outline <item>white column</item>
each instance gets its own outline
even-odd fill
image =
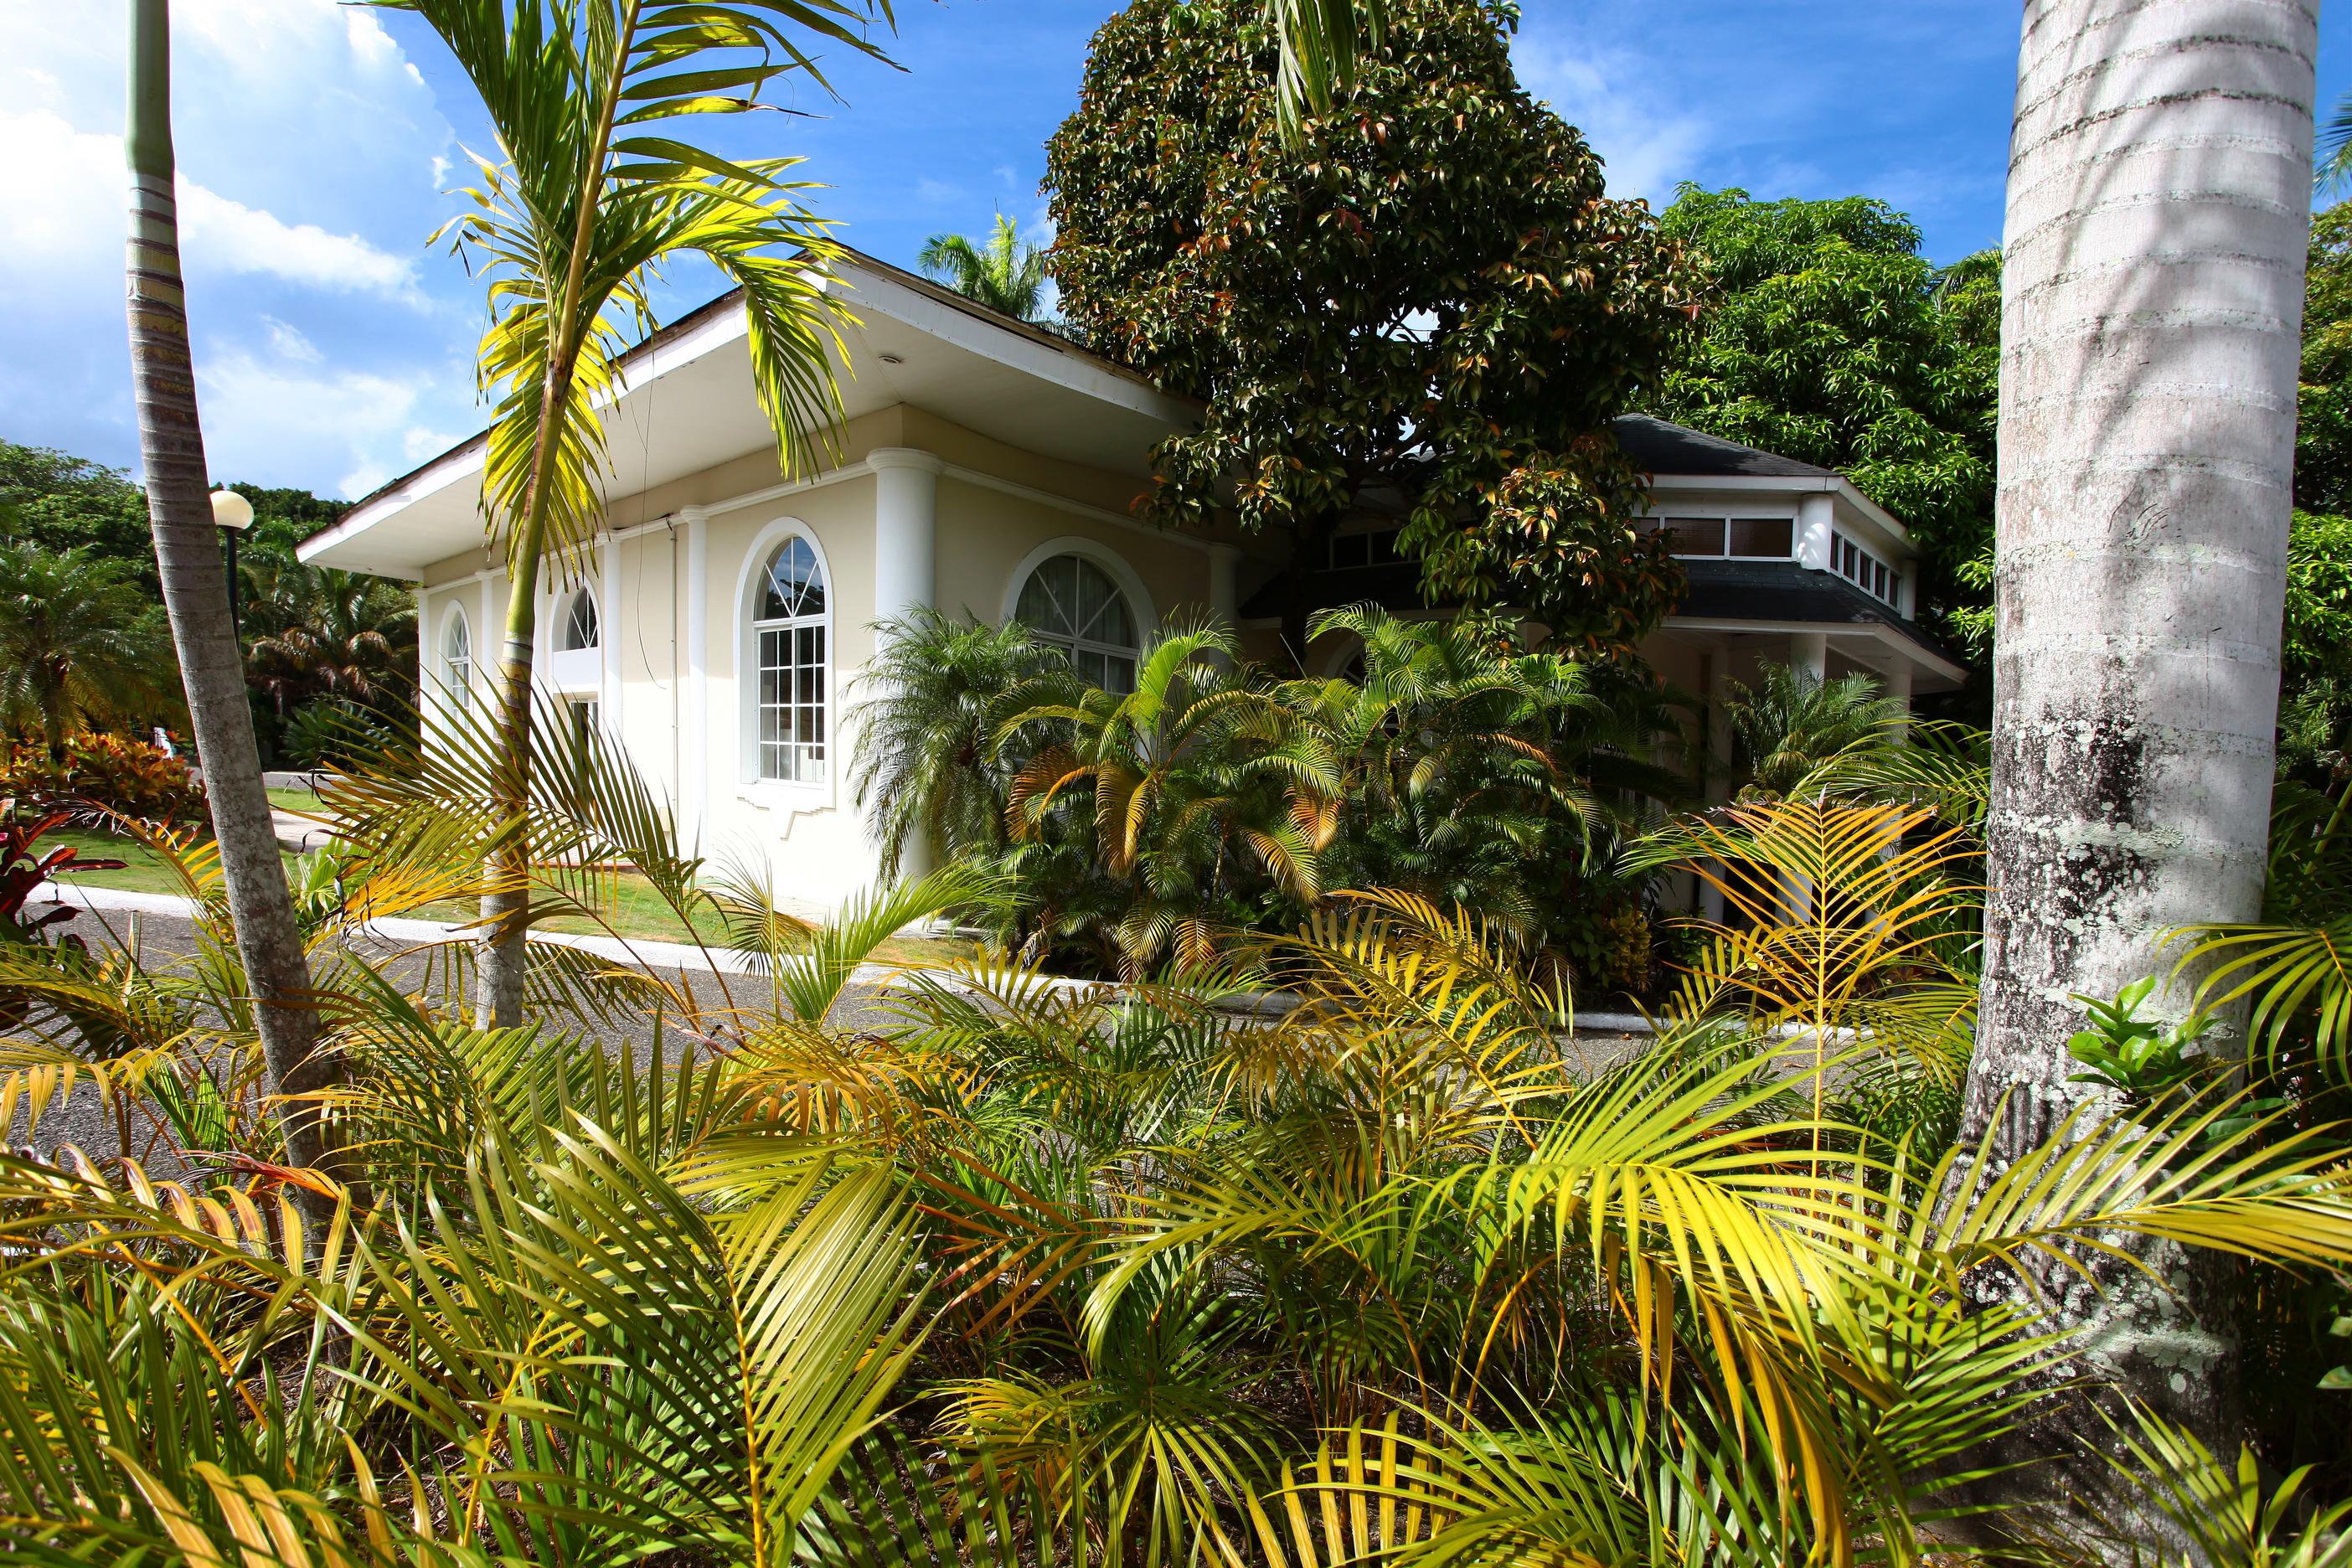
[[[938,480],[944,465],[937,456],[910,448],[875,449],[866,458],[876,474],[876,533],[875,618],[893,618],[936,603],[935,566]]]
[[[936,604],[936,543],[939,477],[944,466],[940,458],[926,451],[886,447],[868,453],[867,461],[876,474],[875,555],[875,619],[891,619]],[[935,858],[929,844],[917,837],[904,845],[898,870],[901,881],[919,877],[933,868]],[[859,737],[845,733],[839,765],[845,769]]]
[[[1912,706],[1915,668],[1909,658],[1898,654],[1893,666],[1883,677],[1883,695],[1901,704],[1906,721],[1902,728],[1907,729],[1907,721]]]
[[[1834,496],[1823,492],[1805,495],[1800,499],[1798,523],[1798,557],[1801,564],[1809,569],[1830,571],[1834,570],[1833,541]]]
[[[1900,567],[1900,584],[1897,596],[1897,609],[1906,619],[1916,619],[1917,615],[1917,593],[1920,570],[1919,562],[1916,558],[1904,562]]]
[[[601,603],[599,606],[599,641],[603,658],[599,715],[605,732],[617,740],[621,737],[620,709],[622,687],[620,619],[620,546],[614,534],[608,531],[600,541]]]
[[[679,784],[681,822],[691,851],[704,853],[711,772],[709,754],[712,728],[708,709],[706,629],[708,616],[708,514],[699,507],[681,508],[677,515],[688,542],[682,612],[684,633],[682,641],[687,667],[684,692],[677,718],[682,740],[682,777]]]
[[[1789,661],[1794,669],[1810,673],[1816,682],[1826,679],[1826,662],[1828,641],[1826,633],[1803,632],[1791,634],[1789,647]]]
[[[1707,749],[1710,772],[1704,793],[1710,803],[1724,800],[1729,795],[1728,781],[1712,771],[1717,763],[1727,767],[1732,761],[1733,731],[1728,706],[1730,648],[1725,645],[1706,653],[1705,678],[1707,700],[1704,742]],[[1696,879],[1700,915],[1706,920],[1720,926],[1727,921],[1727,900],[1721,889],[1703,878]]]

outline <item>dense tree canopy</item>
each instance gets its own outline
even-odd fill
[[[2298,406],[2294,515],[2291,541],[2283,655],[2281,749],[2284,763],[2312,784],[2352,773],[2352,203],[2334,205],[2315,216],[2311,240]]]
[[[152,587],[154,565],[143,493],[118,470],[52,449],[22,446],[0,439],[0,538],[31,543],[51,552],[84,547],[96,556],[130,564]]]
[[[1058,234],[1053,254],[1066,313],[1090,342],[1208,405],[1201,429],[1162,444],[1155,510],[1167,521],[1232,505],[1246,528],[1289,532],[1310,561],[1336,521],[1360,500],[1399,507],[1432,595],[1591,611],[1597,595],[1618,591],[1611,642],[1639,635],[1665,610],[1680,580],[1629,527],[1640,483],[1604,430],[1645,387],[1685,327],[1693,292],[1674,250],[1644,207],[1606,198],[1601,165],[1579,133],[1519,88],[1507,48],[1517,7],[1496,0],[1414,0],[1395,6],[1353,94],[1286,145],[1270,102],[1275,46],[1259,5],[1237,0],[1137,0],[1096,35],[1077,109],[1049,143],[1047,183]],[[1295,644],[1308,608],[1300,584],[1285,619]],[[1491,508],[1509,483],[1514,503],[1498,518]]]
[[[1923,616],[1980,655],[1988,637],[1998,347],[1999,261],[1988,252],[1939,271],[1920,253],[1921,235],[1909,219],[1876,199],[1753,201],[1743,190],[1708,191],[1686,186],[1661,220],[1665,234],[1685,246],[1709,283],[1699,334],[1644,404],[1650,411],[1727,438],[1840,470],[1910,527],[1927,553],[1921,588]]]
[[[296,555],[299,542],[342,516],[350,504],[299,489],[236,484],[255,509],[255,522],[239,542],[239,626],[265,749],[277,752],[283,726],[301,706],[319,699],[361,705],[395,720],[414,699],[415,630],[412,598],[404,586],[387,580],[306,566]],[[0,550],[24,547],[12,560],[39,581],[87,580],[107,584],[106,614],[129,632],[131,620],[149,611],[155,624],[140,634],[161,653],[144,654],[169,703],[173,675],[168,639],[163,637],[156,565],[144,495],[122,471],[64,453],[0,441]],[[37,729],[39,700],[10,699],[0,721]],[[81,722],[85,709],[75,705],[66,717]]]

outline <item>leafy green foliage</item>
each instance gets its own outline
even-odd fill
[[[1725,697],[1737,752],[1725,763],[1742,797],[1773,798],[1796,793],[1831,762],[1862,752],[1893,750],[1885,743],[1907,721],[1903,704],[1883,697],[1875,679],[1861,671],[1828,681],[1787,664],[1767,663],[1761,667],[1757,689],[1732,681]]]
[[[1006,845],[1004,806],[1016,764],[996,740],[1015,700],[1058,668],[1053,651],[1036,645],[1018,621],[992,628],[924,606],[877,626],[877,653],[853,689],[865,695],[853,714],[859,738],[850,780],[859,809],[874,813],[884,873],[895,877],[910,849],[951,858],[993,853]]]
[[[835,1019],[873,943],[905,920],[988,895],[962,871],[884,893],[788,952],[768,910],[743,935],[774,987],[712,1009],[685,988],[641,987],[653,1047],[607,1044],[585,986],[545,985],[526,1026],[478,1029],[436,985],[413,994],[339,938],[371,913],[414,906],[447,864],[433,816],[474,816],[478,794],[457,765],[354,784],[345,803],[368,823],[310,939],[330,1041],[352,1069],[323,1099],[368,1175],[306,1231],[282,1158],[245,1062],[257,1047],[205,850],[169,842],[203,906],[195,956],[158,967],[0,943],[0,996],[17,1005],[0,1062],[0,1113],[47,1110],[78,1081],[158,1123],[157,1165],[0,1154],[0,1521],[27,1560],[376,1564],[680,1560],[751,1565],[1599,1563],[1920,1562],[1938,1527],[1999,1481],[1984,1447],[2062,1403],[2085,1400],[2078,1331],[2019,1307],[1970,1308],[1990,1282],[2102,1258],[2147,1236],[2313,1270],[2352,1265],[2352,1199],[2336,1132],[2273,1113],[2220,1141],[2243,1098],[2180,1102],[2105,1121],[2080,1111],[1987,1182],[1955,1182],[1988,1157],[1889,1114],[1874,1135],[1837,1117],[1823,1079],[1863,1069],[1921,1081],[1938,1069],[1893,1022],[1941,1009],[1937,921],[1966,901],[1964,827],[1882,803],[1754,803],[1661,833],[1650,850],[1775,869],[1782,897],[1700,960],[1699,1005],[1641,1053],[1595,1058],[1562,1032],[1568,998],[1477,914],[1393,891],[1350,896],[1236,965],[1122,987],[1059,984],[996,952],[904,980],[851,1024]],[[2227,1563],[2291,1562],[2330,1538],[2293,1513],[2305,1478],[2271,1487],[2143,1427],[2126,1458]],[[643,786],[585,753],[534,798],[532,837],[582,854],[615,846]],[[1055,721],[1108,767],[1141,717],[1114,701]],[[1784,1028],[1798,1016],[1857,1026],[1842,1058]],[[693,873],[645,824],[641,868],[668,885]],[[1276,1014],[1221,1009],[1243,987],[1278,987]],[[1449,689],[1442,644],[1417,650],[1423,691]],[[1809,1001],[1768,995],[1810,951]]]
[[[2208,1067],[2199,1044],[2214,1024],[2210,1016],[2200,1011],[2183,1019],[2143,1018],[2138,1010],[2156,991],[2159,981],[2151,976],[2126,984],[2112,1002],[2079,994],[2072,998],[2086,1006],[2089,1026],[2068,1037],[2066,1052],[2088,1069],[2068,1080],[2105,1085],[2141,1102],[2152,1102],[2201,1076]]]
[[[0,543],[0,726],[41,735],[53,763],[64,763],[68,733],[77,730],[138,724],[139,720],[169,714],[179,706],[170,638],[162,606],[122,565],[78,548],[54,553],[30,543]]]
[[[54,553],[80,548],[98,557],[142,568],[144,586],[154,590],[152,542],[144,496],[121,471],[61,452],[0,440],[0,536]]]
[[[942,233],[930,236],[918,254],[919,269],[985,306],[1024,321],[1036,321],[1042,313],[1048,272],[1044,247],[1020,240],[1014,220],[999,212],[988,240],[978,244],[960,234]]]
[[[1990,559],[1998,359],[1999,258],[1987,252],[1940,272],[1919,253],[1920,233],[1910,220],[1875,199],[1753,201],[1744,191],[1685,188],[1660,221],[1665,236],[1683,244],[1709,282],[1696,342],[1640,402],[1644,410],[1741,443],[1845,472],[1864,492],[1903,521],[1923,547],[1922,615],[1983,655],[1990,647],[1990,582],[1969,566]]]
[[[1066,315],[1090,342],[1207,405],[1201,428],[1161,443],[1153,514],[1172,522],[1232,506],[1245,528],[1287,535],[1306,560],[1368,490],[1394,491],[1408,510],[1403,542],[1432,595],[1533,605],[1539,617],[1639,623],[1654,610],[1645,592],[1622,605],[1598,599],[1650,553],[1629,531],[1643,486],[1606,432],[1684,329],[1692,295],[1647,209],[1605,197],[1600,163],[1578,134],[1520,88],[1508,56],[1514,7],[1475,0],[1418,0],[1389,5],[1379,42],[1363,52],[1351,95],[1282,136],[1273,98],[1278,41],[1245,0],[1138,0],[1097,33],[1076,110],[1048,144],[1055,267]],[[1509,527],[1489,527],[1488,511],[1518,470],[1527,468]],[[1285,635],[1300,647],[1309,606],[1300,588],[1285,612]]]
[[[947,858],[995,865],[1013,894],[983,917],[1009,945],[1087,960],[1096,972],[1146,973],[1169,953],[1202,964],[1255,931],[1285,929],[1343,889],[1398,889],[1440,904],[1475,903],[1492,922],[1605,990],[1643,991],[1650,982],[1651,928],[1641,883],[1613,875],[1610,849],[1647,800],[1678,797],[1686,781],[1645,759],[1671,714],[1663,694],[1636,672],[1527,650],[1499,617],[1404,618],[1360,605],[1318,616],[1311,634],[1361,640],[1361,673],[1281,681],[1232,663],[1227,640],[1209,632],[1170,635],[1146,648],[1133,693],[1092,691],[1017,626],[994,630],[926,613],[884,627],[886,653],[857,720],[868,742],[854,780],[860,800],[878,810],[881,844],[893,867],[919,833]]]

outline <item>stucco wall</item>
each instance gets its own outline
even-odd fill
[[[858,678],[874,654],[876,478],[856,467],[877,447],[929,451],[949,467],[937,479],[934,603],[992,622],[1002,619],[1029,564],[1065,547],[1102,563],[1129,592],[1140,626],[1209,604],[1212,558],[1203,540],[1160,532],[1125,521],[1143,484],[1136,478],[1049,461],[902,405],[854,422],[841,434],[842,468],[761,501],[741,498],[785,487],[772,451],[755,453],[611,504],[608,527],[632,536],[597,548],[591,572],[603,643],[595,659],[562,656],[568,692],[598,696],[602,719],[655,788],[678,801],[685,841],[717,868],[765,869],[783,908],[814,910],[832,906],[874,880],[877,867],[851,784]],[[806,535],[827,571],[832,732],[826,781],[816,786],[756,780],[752,631],[754,576],[786,534]],[[420,597],[429,635],[427,668],[437,670],[440,632],[449,605],[462,605],[474,635],[477,702],[488,701],[507,588],[502,576],[484,577],[485,551],[472,550],[427,567]],[[547,680],[560,669],[551,639],[569,587],[554,583],[541,596],[540,671]],[[701,612],[688,609],[698,574]]]

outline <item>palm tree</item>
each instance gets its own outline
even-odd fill
[[[1013,838],[1026,848],[1067,829],[1092,839],[1097,862],[1112,877],[1132,884],[1109,941],[1129,978],[1146,972],[1172,948],[1179,962],[1202,963],[1215,957],[1227,901],[1244,880],[1262,876],[1280,896],[1308,903],[1321,893],[1318,858],[1332,831],[1339,778],[1327,747],[1292,711],[1230,669],[1234,643],[1223,630],[1179,630],[1163,634],[1143,650],[1130,693],[1088,689],[1073,696],[1067,676],[1052,676],[1006,700],[1011,715],[997,730],[997,748],[1030,743],[1041,731],[1055,738],[1024,763],[1013,782],[1007,811]]]
[[[311,978],[265,793],[244,672],[231,620],[217,530],[212,521],[180,268],[171,125],[168,0],[133,0],[126,153],[133,192],[127,259],[130,338],[144,479],[162,588],[206,790],[236,939],[278,1111],[288,1163],[342,1173],[347,1170],[314,1096],[341,1077],[334,1058],[317,1050],[319,1017],[310,1005]],[[321,1221],[333,1204],[298,1184],[294,1200]]]
[[[1049,264],[1043,247],[1018,240],[1014,220],[999,212],[984,247],[962,235],[943,233],[931,236],[918,254],[920,270],[984,306],[1026,322],[1040,318]]]
[[[2026,8],[2009,183],[2001,363],[1996,670],[1985,974],[1962,1138],[1987,1143],[1979,1184],[2052,1135],[2093,1091],[2070,1082],[2065,1042],[2083,1016],[2069,994],[2105,995],[2165,967],[2165,933],[2202,921],[2252,921],[2261,909],[2285,565],[2311,166],[2316,5],[2195,3],[2119,8],[2091,0],[2041,0]],[[2120,1263],[2101,1261],[2104,1375],[2226,1453],[2233,1375],[2219,1274],[2168,1250],[2147,1258],[2157,1274],[2191,1282],[2169,1310],[2129,1288]]]
[[[93,558],[82,548],[52,554],[28,543],[0,543],[0,725],[40,729],[53,763],[63,763],[68,732],[110,718],[127,718],[163,700],[171,685],[170,636],[163,613],[141,593],[121,563]]]
[[[853,714],[859,742],[851,778],[858,808],[871,811],[885,877],[895,879],[912,851],[919,859],[925,850],[948,859],[1001,850],[1005,845],[1004,808],[1015,765],[994,743],[1008,696],[1049,674],[1059,661],[1055,652],[1037,644],[1018,621],[998,627],[958,622],[934,608],[923,606],[875,628],[881,652],[856,684],[874,693]]]
[[[1775,798],[1788,795],[1829,762],[1858,749],[1890,742],[1905,724],[1904,705],[1881,696],[1876,680],[1862,671],[1831,680],[1789,665],[1767,664],[1760,670],[1758,689],[1733,681],[1727,694],[1726,705],[1739,754],[1734,763],[1745,795]]]
[[[270,699],[280,716],[312,697],[328,696],[369,709],[395,704],[412,698],[415,682],[416,623],[414,599],[391,581],[332,569],[299,570],[301,574],[279,574],[279,629],[252,639],[253,684]]]
[[[419,14],[443,39],[482,98],[499,138],[499,159],[477,159],[481,183],[466,193],[476,208],[444,227],[456,247],[484,263],[495,319],[479,344],[479,379],[498,395],[484,477],[485,509],[506,556],[509,590],[496,709],[506,762],[506,825],[487,847],[478,1013],[485,1024],[521,1021],[531,852],[526,828],[531,764],[531,686],[538,582],[547,559],[581,565],[604,514],[597,473],[605,437],[596,407],[614,390],[625,322],[653,326],[647,290],[660,268],[681,254],[699,255],[741,290],[756,389],[788,477],[811,470],[831,447],[840,406],[829,357],[841,352],[839,307],[824,290],[823,274],[840,248],[799,200],[810,185],[783,178],[797,158],[730,160],[679,138],[684,116],[749,112],[770,80],[794,71],[830,89],[802,42],[814,36],[879,58],[865,28],[890,17],[889,0],[729,0],[681,8],[637,0],[378,0]]]

